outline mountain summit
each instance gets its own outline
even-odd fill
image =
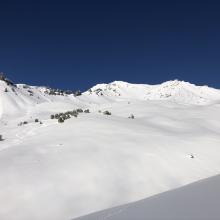
[[[207,86],[198,86],[182,81],[175,80],[173,81],[168,81],[161,84],[156,85],[138,84],[132,84],[120,81],[115,81],[111,83],[107,84],[99,84],[95,86],[88,90],[87,94],[94,94],[100,96],[110,97],[131,99],[146,100],[166,100],[184,104],[197,104],[195,105],[208,104],[220,100],[220,90],[214,89]]]

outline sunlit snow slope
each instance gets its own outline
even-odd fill
[[[170,81],[156,86],[130,84],[123,82],[117,82],[97,85],[81,95],[75,97],[73,94],[51,95],[47,88],[41,87],[32,87],[21,84],[15,86],[7,85],[4,81],[0,81],[0,132],[4,140],[0,142],[0,219],[9,220],[62,220],[69,219],[107,208],[139,200],[220,173],[220,91],[207,87],[199,87],[182,81]],[[73,117],[60,124],[54,119],[50,119],[50,115],[61,112],[76,109],[76,108],[89,109],[91,113],[80,113],[77,118]],[[103,115],[106,110],[110,111],[112,115]],[[132,114],[134,115],[134,119],[127,118]],[[40,123],[35,123],[35,119],[39,119]],[[19,126],[20,122],[28,122]]]
[[[219,206],[220,194],[220,176],[215,176],[189,185],[154,196],[140,201],[124,205],[92,214],[87,216],[75,219],[76,220],[98,220],[102,219],[113,220],[180,220],[219,220],[220,212]]]

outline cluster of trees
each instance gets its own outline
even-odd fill
[[[90,110],[88,109],[82,110],[84,109],[79,108],[78,109],[74,109],[74,110],[61,113],[53,114],[49,117],[52,119],[54,119],[58,120],[59,123],[62,123],[66,121],[64,120],[71,119],[69,118],[73,117],[77,118],[80,113],[90,113]],[[103,112],[100,110],[97,112],[102,113],[105,115],[112,115],[112,113],[111,112],[107,110]],[[28,122],[27,121],[23,121],[18,124],[18,126],[20,126],[28,124]],[[38,119],[37,118],[33,121],[36,123],[40,122],[38,123],[42,124],[42,122]],[[133,119],[135,118],[133,114],[132,114],[127,118]]]
[[[63,123],[66,120],[72,117],[72,116],[74,117],[78,117],[78,114],[81,113],[90,113],[90,110],[88,109],[84,110],[79,108],[80,109],[76,109],[72,111],[68,111],[63,113],[54,114],[56,115],[53,114],[49,117],[52,119],[57,119],[59,123]]]
[[[53,95],[60,95],[64,96],[65,95],[69,95],[71,94],[75,96],[80,96],[82,94],[80,90],[75,91],[67,90],[54,89],[47,87],[46,91],[45,92],[46,94]]]

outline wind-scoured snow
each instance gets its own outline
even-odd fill
[[[79,96],[71,94],[57,95],[50,95],[47,88],[29,86],[20,84],[16,86],[7,85],[4,81],[0,81],[0,132],[4,140],[0,142],[0,219],[9,220],[61,220],[70,219],[103,209],[132,202],[218,174],[220,170],[220,91],[209,87],[199,87],[182,81],[170,81],[156,86],[130,84],[123,82],[97,85]],[[77,108],[89,109],[91,113],[81,113],[77,118],[73,117],[60,124],[54,119],[50,119],[51,114],[72,110]],[[24,121],[28,123],[21,126],[17,126]],[[35,123],[36,117],[42,123]],[[107,110],[111,115],[102,114]],[[133,114],[135,119],[128,118]]]

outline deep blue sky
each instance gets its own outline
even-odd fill
[[[8,1],[0,1],[0,70],[6,73],[9,78],[16,82],[22,82],[34,85],[47,85],[67,89],[79,89],[84,90],[97,83],[121,80],[136,83],[146,83],[153,84],[176,78],[198,84],[207,84],[214,87],[220,88],[220,3],[216,1],[189,1],[185,0],[165,1],[137,1],[103,0],[99,1],[93,0],[50,1],[44,0]]]

